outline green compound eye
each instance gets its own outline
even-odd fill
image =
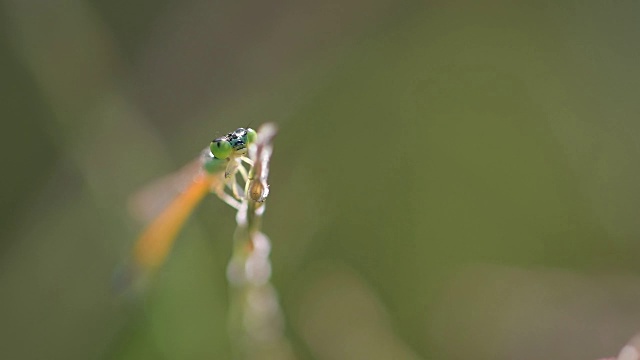
[[[210,149],[212,153],[216,158],[221,159],[226,159],[232,154],[233,148],[231,143],[223,137],[212,140],[210,145]]]
[[[257,132],[254,130],[250,128],[247,128],[246,131],[246,136],[245,143],[248,145],[256,141],[257,139]]]

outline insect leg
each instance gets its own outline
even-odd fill
[[[223,201],[238,211],[241,207],[241,202],[232,196],[228,194],[222,189],[216,189],[215,194]]]
[[[246,156],[241,156],[240,159],[241,160],[248,164],[249,166],[253,167],[254,165],[254,164],[253,160],[252,160]]]
[[[249,181],[249,179],[247,171],[244,166],[239,166],[237,170],[241,175],[245,183]]]

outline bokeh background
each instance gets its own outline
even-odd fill
[[[168,262],[145,295],[125,303],[112,291],[111,277],[143,226],[128,213],[128,199],[146,184],[190,162],[213,138],[240,127],[272,121],[279,125],[270,177],[271,191],[263,227],[272,240],[273,278],[286,319],[286,334],[298,359],[592,359],[614,354],[640,327],[640,203],[638,158],[640,154],[640,1],[337,1],[116,1],[78,0],[56,1],[8,0],[0,2],[0,99],[2,180],[0,214],[0,358],[6,359],[226,359],[233,353],[226,322],[230,302],[225,274],[235,223],[233,210],[211,195],[187,223]]]

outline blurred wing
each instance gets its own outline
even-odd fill
[[[181,193],[190,186],[193,181],[202,171],[202,163],[201,159],[196,159],[174,173],[165,176],[144,187],[132,196],[129,202],[129,210],[134,218],[142,222],[147,223],[158,217],[163,210]]]
[[[148,271],[152,271],[158,268],[163,262],[169,252],[178,233],[184,223],[195,207],[211,189],[216,182],[220,181],[219,177],[208,175],[204,173],[200,173],[184,191],[174,199],[146,229],[139,238],[135,246],[133,255],[136,266],[141,270]]]

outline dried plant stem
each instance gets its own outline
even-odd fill
[[[243,200],[236,217],[237,227],[234,236],[234,245],[232,257],[228,266],[227,275],[230,285],[230,311],[229,326],[235,359],[293,359],[294,357],[288,341],[284,335],[284,319],[279,303],[276,291],[270,282],[271,268],[269,257],[271,246],[270,240],[261,230],[262,215],[265,209],[264,201],[269,191],[267,181],[273,138],[277,132],[273,124],[265,124],[258,131],[258,140],[249,150],[249,158],[254,162],[249,171],[249,180],[246,185]]]

